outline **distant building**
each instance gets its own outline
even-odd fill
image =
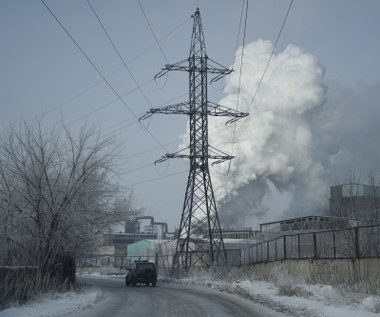
[[[132,258],[132,257],[136,258],[149,255],[151,253],[150,250],[152,250],[154,245],[152,241],[153,240],[141,240],[136,242],[135,242],[128,245],[127,250],[127,256]]]
[[[116,233],[114,234],[103,234],[103,248],[106,246],[110,247],[112,246],[114,250],[115,255],[127,255],[127,245],[143,240],[153,240],[157,239],[157,234],[133,233]]]
[[[376,186],[351,183],[330,187],[330,212],[332,216],[353,218],[359,220],[364,224],[369,221],[371,222],[380,220],[380,187]]]
[[[260,224],[260,232],[283,232],[306,231],[316,231],[334,229],[339,228],[343,228],[356,225],[356,221],[347,219],[343,220],[340,218],[329,216],[306,216],[308,217],[303,217],[281,220],[279,221]]]
[[[174,237],[174,233],[168,232],[168,227],[167,223],[163,222],[155,222],[153,216],[142,216],[134,219],[135,220],[130,220],[126,221],[125,226],[125,232],[128,233],[152,234],[156,234],[158,239],[166,239]]]
[[[222,228],[221,230],[223,239],[251,239],[255,237],[257,231],[255,231],[251,228]],[[219,236],[216,232],[217,236],[218,238]]]
[[[103,234],[103,247],[99,251],[104,253],[106,251],[116,255],[127,255],[128,249],[128,245],[130,245],[140,241],[144,241],[165,240],[174,236],[174,233],[168,232],[168,225],[163,222],[155,222],[153,217],[149,216],[142,216],[134,219],[125,221],[125,232],[111,233],[107,233]]]
[[[372,224],[377,221],[380,221],[380,187],[353,183],[330,187],[330,214],[327,216],[311,216],[288,219],[260,224],[260,232],[255,238],[265,240],[275,238],[281,234],[290,234],[296,232],[306,232],[346,228],[364,225]]]

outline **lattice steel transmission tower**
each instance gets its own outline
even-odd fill
[[[231,123],[248,115],[208,101],[207,92],[207,77],[208,73],[217,75],[211,81],[215,81],[233,72],[207,57],[200,12],[198,7],[193,16],[193,27],[190,52],[189,58],[175,64],[167,64],[154,78],[158,78],[170,71],[185,71],[189,73],[189,101],[160,108],[151,108],[140,120],[148,118],[154,113],[171,114],[185,114],[190,116],[190,145],[178,152],[164,155],[156,163],[162,162],[170,158],[188,158],[190,162],[190,168],[185,195],[175,255],[173,261],[174,268],[187,269],[192,266],[209,266],[218,263],[225,263],[226,256],[216,204],[209,171],[209,160],[214,160],[213,165],[233,158],[208,144],[208,116],[228,116],[233,118],[226,122]]]

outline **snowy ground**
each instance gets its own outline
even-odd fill
[[[283,274],[279,274],[277,280],[273,283],[243,278],[237,279],[236,272],[222,279],[220,275],[213,273],[199,273],[182,280],[162,280],[158,283],[178,283],[198,285],[212,288],[217,290],[236,294],[262,305],[278,311],[290,316],[325,317],[364,317],[379,316],[380,310],[380,296],[371,296],[358,293],[354,293],[324,285],[309,285],[297,282]],[[0,311],[0,317],[60,317],[69,316],[76,312],[87,308],[102,300],[102,290],[85,288],[78,293],[71,292],[60,295],[51,295],[29,304]],[[87,274],[85,278],[124,278],[121,276],[104,276],[97,274]]]
[[[327,285],[309,285],[295,280],[286,274],[279,272],[275,273],[274,282],[270,282],[255,280],[245,278],[235,271],[221,274],[209,273],[196,274],[179,282],[182,283],[200,285],[213,288],[222,291],[236,294],[262,305],[290,316],[299,317],[362,317],[379,316],[380,310],[380,296],[375,296],[356,292],[348,291],[353,288],[348,286],[337,288]]]
[[[94,305],[97,301],[101,300],[102,294],[100,290],[94,289],[87,289],[78,293],[74,292],[70,292],[62,294],[53,294],[24,305],[17,307],[17,306],[0,311],[0,317],[60,317],[67,316],[79,310],[83,310]]]

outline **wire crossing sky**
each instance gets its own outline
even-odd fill
[[[361,2],[346,0],[299,1],[263,0],[252,1],[204,0],[180,2],[172,0],[155,1],[53,0],[6,0],[0,2],[0,40],[2,44],[0,64],[0,80],[1,128],[14,121],[44,116],[46,127],[55,126],[61,117],[74,131],[85,123],[101,125],[105,136],[115,134],[125,145],[121,172],[117,180],[135,193],[136,203],[160,221],[166,221],[172,229],[178,225],[186,182],[187,161],[177,160],[154,166],[153,162],[166,153],[175,152],[188,142],[186,116],[164,116],[139,124],[137,119],[152,107],[157,108],[168,104],[188,101],[187,74],[171,73],[163,79],[152,80],[165,64],[173,63],[188,55],[192,28],[191,17],[198,5],[202,15],[207,52],[217,63],[235,68],[231,76],[210,86],[208,99],[235,109],[238,101],[240,111],[251,110],[244,124],[236,123],[236,136],[233,142],[234,127],[224,128],[210,121],[210,142],[225,152],[235,156],[228,173],[228,163],[211,170],[216,181],[216,198],[221,207],[220,218],[224,225],[245,224],[257,227],[259,223],[298,215],[323,214],[329,186],[346,181],[349,171],[355,171],[363,183],[370,171],[377,172],[380,149],[376,137],[378,133],[380,69],[378,58],[380,51],[378,36],[380,3],[376,0]],[[317,193],[318,199],[309,198],[311,192]],[[242,33],[245,24],[245,41]]]

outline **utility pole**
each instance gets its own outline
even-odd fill
[[[177,152],[164,155],[154,163],[159,163],[171,158],[188,158],[190,162],[190,168],[185,195],[175,255],[173,261],[173,268],[186,270],[192,266],[209,266],[217,264],[225,264],[226,256],[217,208],[209,171],[209,160],[214,160],[213,164],[217,164],[227,160],[231,160],[233,156],[227,155],[208,144],[208,116],[228,116],[233,118],[226,122],[231,123],[249,115],[208,101],[207,92],[207,77],[208,73],[216,75],[210,82],[216,81],[233,72],[207,57],[200,12],[197,8],[193,17],[193,27],[190,52],[189,58],[175,64],[167,64],[154,78],[160,78],[169,71],[184,71],[189,73],[189,101],[160,108],[151,108],[140,120],[148,118],[155,113],[170,114],[185,114],[190,116],[190,143],[188,147]]]

